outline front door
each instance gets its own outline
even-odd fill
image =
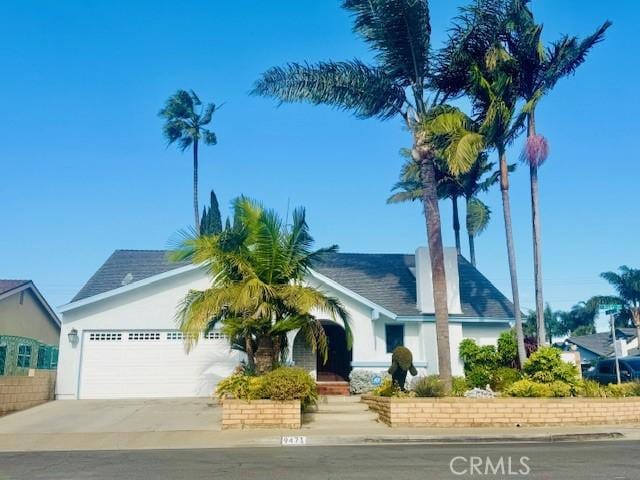
[[[334,323],[323,324],[328,343],[328,356],[326,362],[320,352],[317,353],[317,361],[318,381],[348,381],[349,375],[351,370],[352,352],[347,347],[347,343],[345,330],[339,325]]]

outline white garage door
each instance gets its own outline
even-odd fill
[[[229,375],[242,359],[242,353],[230,350],[228,340],[218,332],[212,332],[205,338],[201,338],[196,347],[187,354],[184,349],[183,336],[180,331],[84,331],[83,338],[79,397],[83,399],[183,397],[207,396],[211,394],[219,380]]]

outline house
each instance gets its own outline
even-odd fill
[[[186,354],[182,334],[176,327],[176,307],[189,289],[205,289],[212,283],[203,268],[187,263],[169,263],[165,251],[116,250],[68,304],[61,307],[63,339],[60,348],[57,393],[59,399],[194,396],[210,395],[218,381],[231,373],[242,359],[242,353],[232,350],[223,334],[214,330],[199,340],[197,346]],[[438,373],[430,260],[427,248],[417,248],[415,255],[338,253],[329,255],[310,272],[307,282],[340,299],[348,310],[354,345],[348,349],[343,326],[332,319],[320,317],[329,340],[330,359],[324,364],[295,331],[288,334],[289,362],[307,369],[320,381],[345,381],[352,369],[384,370],[389,367],[392,350],[398,345],[406,345],[413,353],[415,366],[423,373]],[[510,327],[513,321],[513,305],[481,273],[453,249],[445,249],[445,257],[450,317],[450,339],[453,373],[459,376],[463,371],[457,348],[463,338],[472,338],[483,344],[495,344],[500,333]]]
[[[29,369],[55,369],[57,362],[59,338],[61,325],[59,319],[32,281],[28,280],[0,280],[0,376],[17,375],[25,375]]]
[[[602,332],[588,335],[574,336],[567,338],[564,342],[564,349],[574,349],[580,353],[581,361],[583,369],[588,368],[596,361],[601,358],[614,357],[613,337],[611,332]],[[625,340],[627,353],[623,352],[623,356],[629,355],[632,356],[638,354],[638,341],[635,328],[616,328],[616,340]]]

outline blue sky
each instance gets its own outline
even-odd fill
[[[189,155],[165,146],[157,113],[166,97],[179,88],[194,88],[204,100],[225,104],[213,121],[220,144],[202,151],[201,192],[215,188],[226,215],[230,199],[244,192],[285,213],[287,203],[307,206],[309,221],[318,246],[336,243],[346,252],[410,252],[427,241],[419,205],[388,206],[384,203],[402,162],[397,152],[411,141],[399,122],[362,121],[324,107],[288,104],[277,109],[272,101],[247,96],[253,82],[266,68],[289,61],[371,58],[364,44],[351,33],[350,20],[334,1],[296,0],[180,1],[13,1],[0,2],[0,88],[3,110],[0,195],[0,278],[32,278],[54,306],[67,302],[115,248],[164,249],[173,233],[191,222],[191,165]],[[597,274],[624,264],[638,267],[637,179],[640,172],[637,149],[640,68],[632,55],[639,50],[640,3],[533,0],[534,13],[543,21],[548,42],[563,33],[585,35],[607,18],[614,22],[605,42],[597,47],[574,77],[565,80],[539,105],[538,128],[550,140],[551,154],[541,173],[545,297],[556,308],[567,308],[578,301],[609,289]],[[512,177],[512,199],[523,306],[533,306],[530,217],[527,172],[522,167]],[[493,208],[493,222],[476,243],[480,269],[510,296],[499,191],[495,189],[482,198]],[[431,1],[433,44],[439,46],[461,1]],[[449,204],[442,205],[445,244],[453,245]],[[521,146],[516,143],[509,154],[515,162]]]

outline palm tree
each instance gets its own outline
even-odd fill
[[[636,329],[636,335],[640,343],[640,269],[634,269],[627,266],[621,266],[618,273],[610,271],[602,273],[601,277],[607,281],[616,291],[618,295],[617,301],[625,307],[620,316],[629,318]]]
[[[197,341],[200,333],[208,331],[220,324],[224,333],[232,339],[232,343],[246,352],[249,365],[261,373],[269,371],[288,347],[286,333],[299,329],[314,351],[318,350],[327,359],[327,339],[321,323],[311,312],[320,312],[342,322],[347,334],[348,346],[352,345],[348,314],[340,301],[304,283],[309,270],[324,253],[337,251],[335,246],[314,251],[310,248],[313,241],[306,222],[304,209],[295,209],[290,226],[284,224],[277,214],[244,197],[234,201],[234,226],[216,235],[186,234],[172,255],[173,260],[189,260],[206,268],[211,277],[211,287],[205,290],[192,290],[186,295],[177,312],[180,329],[184,332],[188,347]]]
[[[499,180],[499,172],[494,172],[485,179],[485,175],[492,171],[494,164],[488,162],[486,153],[482,152],[468,172],[454,177],[442,171],[437,170],[438,196],[441,200],[449,197],[452,201],[453,225],[458,250],[460,254],[460,226],[457,199],[461,197],[465,199],[466,207],[466,226],[469,240],[470,260],[472,264],[476,266],[475,245],[475,237],[484,231],[488,225],[491,213],[489,207],[477,198],[478,194],[486,191]],[[393,194],[387,199],[387,203],[397,203],[420,200],[422,195],[422,188],[417,164],[412,160],[408,149],[403,149],[400,154],[407,159],[401,169],[400,178],[392,188]],[[511,165],[510,172],[515,167]]]
[[[576,37],[565,37],[551,44],[550,48],[544,50],[541,40],[543,25],[535,23],[533,14],[528,5],[531,0],[512,0],[506,12],[505,27],[505,38],[510,53],[517,65],[517,75],[518,95],[525,103],[523,109],[527,122],[527,142],[520,158],[529,166],[534,260],[534,275],[537,321],[540,332],[539,337],[544,339],[543,296],[541,246],[541,231],[538,178],[538,169],[547,158],[549,150],[547,140],[536,132],[535,112],[539,101],[552,89],[561,78],[574,73],[585,60],[587,54],[592,47],[604,39],[604,34],[612,22],[606,21],[591,35],[581,41]]]
[[[549,304],[546,304],[544,311],[545,333],[547,336],[545,343],[551,344],[553,340],[553,337],[558,337],[570,333],[566,319],[567,312],[553,310]],[[525,321],[525,334],[528,336],[534,336],[539,335],[539,330],[537,326],[537,315],[536,311],[529,311],[529,312]],[[537,344],[541,346],[541,342],[538,339]]]
[[[214,145],[218,142],[215,133],[204,127],[211,122],[216,106],[212,103],[204,105],[194,91],[179,90],[168,98],[163,109],[159,112],[159,116],[165,119],[163,130],[164,135],[169,145],[178,142],[179,149],[184,152],[189,147],[193,146],[193,192],[194,226],[196,232],[200,230],[200,225],[198,195],[198,150],[200,141],[206,145]]]
[[[466,118],[459,111],[443,106],[448,96],[431,91],[430,38],[431,29],[427,0],[344,0],[341,5],[353,15],[355,30],[375,52],[375,65],[369,65],[359,60],[337,62],[303,63],[292,63],[268,70],[254,86],[253,94],[275,98],[281,102],[308,102],[314,104],[324,104],[352,112],[356,117],[386,119],[400,117],[413,135],[412,157],[419,166],[423,188],[422,197],[432,269],[439,371],[446,388],[451,387],[451,369],[446,281],[436,178],[437,144],[446,139],[450,141],[450,146],[443,148],[448,170],[455,174],[463,172],[473,164],[482,145],[481,136],[469,131]]]
[[[526,361],[526,352],[521,314],[516,262],[509,192],[509,165],[507,159],[506,149],[521,129],[524,119],[515,116],[517,93],[516,63],[502,43],[500,34],[503,23],[503,0],[477,0],[474,4],[462,10],[452,31],[447,45],[439,55],[439,72],[436,78],[437,85],[451,95],[467,94],[471,98],[485,143],[497,151],[499,160],[500,182],[507,249],[520,365]]]

